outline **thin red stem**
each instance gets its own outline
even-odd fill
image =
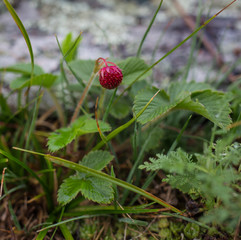
[[[118,66],[114,63],[109,61],[106,62],[115,66]]]
[[[106,66],[107,68],[108,65],[106,59],[105,59],[101,57],[97,59],[99,60],[98,61],[102,60]]]

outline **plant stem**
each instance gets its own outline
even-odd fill
[[[122,131],[128,127],[134,122],[135,122],[138,117],[142,114],[153,100],[155,97],[160,91],[159,89],[155,94],[143,108],[139,113],[126,123],[122,125],[110,133],[106,138],[106,142],[110,141],[113,138]],[[99,142],[92,150],[96,150],[100,149],[103,145],[104,147],[105,142],[103,141]]]
[[[73,115],[71,119],[71,123],[73,123],[76,119],[78,117],[79,111],[82,105],[89,90],[95,77],[97,74],[97,72],[93,71],[87,85],[86,86],[82,95],[75,110]]]
[[[117,90],[117,87],[114,91],[112,96],[109,102],[103,117],[103,121],[105,121],[106,120],[110,110],[111,106],[113,102],[113,100],[116,94]]]

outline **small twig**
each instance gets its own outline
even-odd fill
[[[95,117],[98,131],[101,137],[102,134],[99,126],[98,120],[98,116],[97,113],[98,103],[99,97],[97,97],[95,107]]]
[[[124,236],[123,240],[126,240],[127,232],[127,224],[125,224],[124,235]]]
[[[45,121],[39,121],[39,119],[36,123],[36,126],[42,126],[47,127],[53,131],[55,131],[56,130],[56,126],[53,124],[49,122]]]
[[[148,232],[154,239],[158,240],[158,238],[154,235],[156,234],[153,234],[149,229]]]
[[[73,115],[71,119],[71,123],[73,123],[76,119],[78,117],[79,111],[84,101],[87,94],[92,83],[94,79],[97,74],[97,72],[93,71],[93,73],[92,73],[87,85],[86,86],[82,95],[75,110]]]
[[[4,180],[5,170],[8,168],[5,168],[7,167],[3,168],[2,176],[0,190],[0,198],[2,195],[2,193]]]
[[[205,47],[210,53],[213,57],[214,56],[219,66],[222,66],[223,64],[223,60],[221,56],[216,50],[214,44],[210,41],[208,39],[205,35],[202,35],[198,34],[200,38],[200,39]],[[196,25],[193,19],[188,15],[180,4],[177,0],[172,0],[174,1],[174,5],[181,16],[183,17],[184,21],[189,28],[193,31],[195,30]]]
[[[234,236],[234,240],[238,240],[239,238],[240,226],[241,218],[240,216],[239,221],[236,227]]]
[[[226,128],[229,129],[237,127],[241,125],[241,121],[236,121],[238,122],[235,122],[227,126]]]
[[[52,113],[56,111],[56,106],[54,106],[52,107],[46,111],[46,112],[41,115],[41,116],[37,121],[37,122],[41,121],[39,122],[44,121],[52,114]]]
[[[125,215],[134,222],[134,221],[128,213],[122,215],[125,216]],[[116,201],[119,206],[123,211],[124,209],[118,201]]]
[[[10,230],[11,235],[11,239],[13,240],[17,240],[16,236],[14,232],[11,220],[10,212],[9,211],[8,204],[5,205],[5,206],[7,214],[7,219]],[[7,204],[9,200],[7,198]]]
[[[142,233],[135,237],[133,238],[136,239],[137,239],[144,235],[149,229],[153,223],[156,219],[157,218],[153,218],[153,219],[148,225]]]
[[[100,237],[105,227],[106,226],[103,226],[96,237],[95,240],[98,240]]]

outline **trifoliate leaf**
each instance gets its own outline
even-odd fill
[[[65,204],[72,200],[80,191],[83,195],[83,196],[93,201],[101,203],[109,203],[113,198],[113,194],[112,184],[107,181],[100,178],[91,176],[80,172],[77,172],[75,176],[71,176],[62,183],[58,192],[58,201],[63,204]],[[79,163],[84,166],[97,170],[102,170],[114,157],[108,152],[99,150],[91,152],[84,157]]]
[[[231,119],[229,116],[231,110],[228,103],[226,97],[225,99],[224,93],[212,91],[210,90],[205,90],[203,91],[193,92],[190,98],[187,98],[180,103],[174,108],[177,109],[183,109],[192,111],[203,116],[211,121],[217,125],[221,128],[225,128],[227,126],[231,123]]]
[[[113,200],[114,196],[114,192],[112,187],[112,183],[97,177],[89,177],[81,181],[81,184],[79,185],[81,193],[82,193],[84,197],[88,198],[90,200],[100,203],[109,203]]]
[[[179,100],[172,102],[170,101],[169,97],[165,91],[161,90],[156,96],[143,113],[137,120],[143,124],[144,124],[148,122],[161,115],[164,115],[171,111],[179,102],[181,102],[186,95],[183,95]],[[135,97],[134,106],[134,110],[135,114],[136,114],[141,111],[157,91],[156,87],[151,89],[146,89],[142,91]]]
[[[178,92],[179,83],[176,87],[172,85],[169,90],[169,95],[163,90],[159,92],[159,93],[150,104],[144,112],[137,120],[143,124],[144,124],[158,117],[164,116],[168,113],[174,110],[189,110],[201,115],[206,118],[213,122],[221,128],[224,128],[230,124],[231,120],[228,114],[231,112],[228,101],[224,94],[225,93],[209,90],[195,90],[194,92],[190,92],[194,89],[204,89],[208,87],[204,84],[199,85],[197,84],[191,84],[189,88],[187,84],[183,83],[183,87],[180,87],[180,92]],[[156,92],[156,89],[152,88],[153,89],[147,89],[141,92],[135,97],[134,106],[134,111],[136,114],[143,108]]]
[[[58,202],[61,204],[66,204],[75,198],[80,191],[80,186],[82,181],[81,179],[69,177],[70,178],[65,179],[63,183],[61,185],[58,191]]]
[[[100,203],[108,203],[112,201],[114,197],[114,193],[112,188],[112,184],[100,178],[91,176],[83,178],[83,177],[76,176],[70,177],[64,180],[64,182],[62,183],[58,192],[58,202],[62,204],[66,204],[75,198],[80,191],[84,197],[89,199],[90,200]]]
[[[113,158],[113,157],[109,152],[105,151],[97,150],[98,151],[93,151],[88,154],[84,157],[82,161],[79,162],[79,164],[80,164],[87,167],[97,170],[102,170]]]
[[[52,133],[50,135],[48,139],[48,144],[47,142],[48,147],[51,152],[54,152],[64,147],[74,140],[75,138],[85,134],[98,132],[98,129],[96,124],[96,120],[91,118],[88,116],[81,116],[72,124],[68,127],[59,129]],[[102,132],[110,131],[111,129],[110,125],[102,121],[99,121],[99,125]]]

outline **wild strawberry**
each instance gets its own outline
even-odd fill
[[[122,71],[121,70],[117,65],[112,62],[106,61],[105,59],[101,58],[99,58],[98,61],[102,60],[104,62],[105,66],[99,70],[99,81],[102,86],[103,87],[107,89],[113,89],[119,86],[122,81],[123,77]],[[112,64],[114,66],[108,66],[108,64]]]

